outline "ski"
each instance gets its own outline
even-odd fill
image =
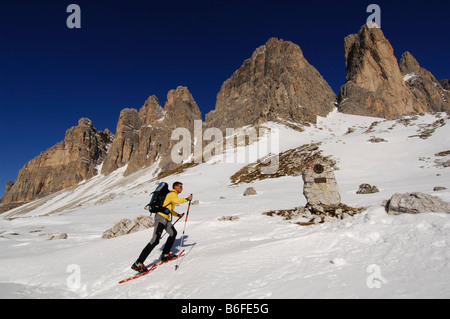
[[[177,259],[181,257],[185,250],[182,250],[180,253],[173,258],[167,261],[163,262],[162,261],[155,263],[152,265],[147,266],[148,270],[146,272],[138,274],[123,280],[119,282],[119,284],[123,283],[136,279],[149,273],[156,269],[156,267],[157,267],[163,264],[168,263]]]

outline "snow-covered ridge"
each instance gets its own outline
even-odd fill
[[[325,118],[319,118],[317,124],[305,127],[303,132],[275,123],[265,123],[267,127],[280,131],[279,151],[283,152],[309,143],[320,143],[321,151],[336,160],[338,169],[335,173],[343,203],[356,207],[368,207],[363,213],[345,220],[305,227],[262,213],[277,209],[289,209],[306,204],[301,177],[290,176],[256,181],[251,184],[259,194],[246,197],[242,195],[249,184],[231,185],[230,177],[248,163],[226,163],[212,160],[165,179],[169,184],[180,179],[184,184],[184,197],[191,193],[201,204],[191,207],[184,242],[186,253],[177,272],[169,263],[148,276],[119,286],[118,281],[134,274],[130,267],[151,237],[152,229],[109,240],[101,239],[102,233],[122,218],[132,219],[146,213],[143,208],[155,186],[155,169],[151,167],[123,178],[123,168],[107,176],[99,175],[81,184],[0,215],[0,297],[7,298],[315,298],[450,298],[450,216],[446,214],[430,214],[389,216],[381,205],[395,193],[418,191],[434,195],[450,202],[450,168],[443,165],[450,157],[436,155],[450,150],[450,121],[447,114],[428,114],[420,116],[406,116],[398,120],[387,120],[334,113]],[[381,192],[368,195],[355,194],[361,183],[376,185]],[[68,233],[67,240],[47,241],[50,235]],[[159,257],[161,244],[147,259],[148,264]],[[174,248],[179,250],[182,222],[177,225],[179,235]],[[238,216],[237,221],[219,221],[221,216]],[[235,152],[246,152],[252,145],[238,147]],[[433,192],[435,186],[446,187],[443,191]],[[176,211],[185,212],[187,205],[181,205]],[[22,271],[24,264],[32,266],[26,272]],[[372,138],[379,138],[382,142],[373,144]]]

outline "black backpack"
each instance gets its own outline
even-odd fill
[[[154,192],[150,193],[153,194],[151,198],[150,203],[145,206],[145,209],[150,211],[150,214],[155,213],[161,212],[164,213],[165,207],[163,207],[163,205],[165,198],[169,192],[169,188],[167,183],[163,182],[161,182],[157,187]]]

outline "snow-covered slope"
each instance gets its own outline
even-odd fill
[[[336,175],[343,203],[355,207],[368,207],[364,212],[348,219],[306,227],[262,213],[276,209],[289,209],[307,204],[302,192],[302,178],[292,176],[256,181],[250,184],[231,185],[230,177],[246,164],[211,162],[198,165],[179,174],[163,179],[170,184],[177,180],[184,182],[184,196],[192,192],[200,204],[191,207],[184,240],[185,257],[179,260],[179,269],[175,272],[173,264],[164,265],[145,277],[119,285],[119,281],[134,274],[130,267],[152,235],[152,229],[108,240],[101,239],[102,233],[123,218],[131,219],[146,213],[143,209],[157,181],[152,181],[156,170],[151,167],[127,177],[122,176],[123,168],[106,177],[101,175],[77,186],[0,215],[0,298],[407,298],[450,298],[450,214],[432,214],[388,216],[381,204],[395,193],[418,191],[438,196],[450,203],[450,168],[439,164],[450,159],[435,154],[450,150],[450,121],[446,114],[405,117],[400,122],[333,113],[300,132],[275,123],[266,123],[268,127],[280,129],[280,152],[318,141],[324,155],[332,155],[337,163]],[[366,195],[355,194],[361,183],[376,185],[380,193]],[[173,249],[179,251],[184,220],[176,224],[179,234]],[[149,256],[147,263],[158,260],[163,241]],[[47,241],[52,234],[67,233],[68,239]],[[243,192],[249,186],[256,188],[257,195],[244,197]],[[237,221],[218,221],[221,216],[238,216]],[[447,187],[445,191],[433,192],[435,186]],[[178,212],[186,212],[187,204],[178,207]],[[235,150],[241,153],[252,145]],[[379,143],[369,142],[377,137]]]

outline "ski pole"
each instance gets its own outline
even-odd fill
[[[181,240],[181,247],[183,247],[184,243],[184,237],[186,225],[188,217],[191,204],[191,201],[189,201],[188,208],[186,213],[185,224],[184,222],[183,232]],[[175,265],[175,269],[176,271],[179,267],[179,264],[181,260],[179,260],[177,264]]]
[[[191,204],[191,201],[189,201],[188,208],[186,214],[185,223],[183,228],[182,241],[181,247],[183,247],[184,239],[185,230],[188,217]]]
[[[172,224],[175,225],[184,215],[183,213],[182,216],[181,214],[179,218],[178,216],[178,219]]]

